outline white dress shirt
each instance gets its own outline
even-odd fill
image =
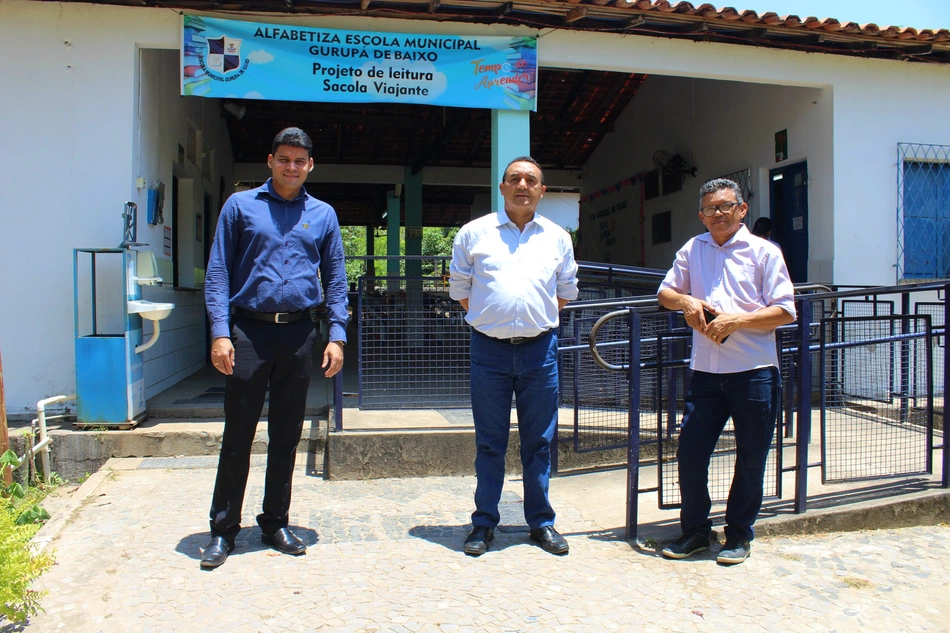
[[[476,219],[463,226],[454,240],[450,282],[450,297],[455,300],[469,299],[466,321],[476,330],[493,338],[533,337],[559,325],[557,298],[572,300],[577,297],[577,267],[569,234],[557,224],[537,214],[526,225],[523,232],[510,220],[506,212],[502,210]]]
[[[677,252],[674,263],[661,284],[660,290],[667,288],[704,300],[724,313],[750,313],[765,307],[779,306],[794,318],[796,314],[793,288],[781,250],[773,242],[754,236],[743,224],[732,238],[720,247],[707,232],[692,238]],[[691,369],[712,373],[733,373],[771,366],[779,367],[774,330],[765,331],[741,328],[731,334],[725,343],[718,344],[694,329],[691,362]]]

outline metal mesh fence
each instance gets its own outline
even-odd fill
[[[874,399],[884,402],[889,402],[894,389],[895,344],[886,341],[894,332],[894,322],[890,320],[864,321],[865,338],[880,339],[881,343],[847,348],[835,357],[840,381],[836,382],[845,396],[860,399]],[[882,316],[894,315],[894,305],[893,301],[867,300],[842,300],[841,305],[842,317],[847,318]],[[845,330],[832,329],[831,334],[847,335],[851,333]],[[849,339],[838,339],[845,342]]]
[[[933,391],[935,399],[935,414],[939,413],[941,420],[943,416],[944,388],[944,368],[946,348],[946,334],[938,334],[933,337],[933,345],[931,349],[933,370],[932,375]],[[917,302],[914,307],[915,315],[929,315],[932,329],[937,330],[945,327],[945,304],[941,302]],[[926,387],[926,376],[922,368],[921,359],[915,355],[913,359],[915,391]]]
[[[450,299],[447,275],[438,276],[413,278],[401,276],[382,277],[364,276],[359,278],[357,308],[359,346],[359,406],[363,409],[470,408],[469,360],[470,328],[464,320],[465,314],[459,303]],[[590,449],[611,448],[625,444],[627,423],[627,387],[623,376],[593,378],[594,366],[590,356],[572,353],[559,355],[562,403],[573,406],[576,390],[590,400],[591,416],[584,416],[584,426],[594,434],[584,442]],[[658,281],[655,273],[629,271],[614,266],[603,270],[581,264],[578,300],[596,300],[655,294]],[[604,312],[596,313],[563,312],[559,339],[562,346],[571,344],[575,336],[584,343],[593,322]],[[439,261],[422,260],[422,269],[440,273]],[[443,258],[440,268],[444,269],[448,261]]]
[[[574,448],[578,453],[627,447],[630,410],[629,403],[630,386],[628,372],[606,371],[598,366],[587,348],[561,353],[562,402],[565,406],[575,406]],[[605,361],[614,365],[629,365],[629,325],[626,318],[607,320],[598,333],[599,352]],[[567,341],[584,346],[588,344],[591,327],[603,315],[615,310],[610,308],[586,308],[568,312],[563,319],[562,344]],[[655,360],[656,333],[667,331],[676,316],[670,313],[645,313],[641,315],[642,322],[641,357],[650,361]],[[659,397],[656,380],[656,369],[647,369],[640,372],[640,396],[639,411],[652,415],[656,410]],[[656,442],[657,430],[654,415],[641,416],[640,444],[648,445]]]
[[[359,279],[359,302],[358,306],[360,359],[360,407],[366,409],[433,408],[470,407],[469,369],[470,327],[464,322],[464,312],[459,303],[449,298],[447,282],[442,278],[364,278]]]
[[[629,417],[629,383],[625,373],[604,371],[595,364],[588,349],[560,354],[561,361],[562,401],[565,406],[575,406],[574,437],[574,449],[578,452],[586,452],[627,446],[627,433]],[[572,312],[565,329],[578,344],[584,345],[588,343],[590,330],[594,322],[608,310],[584,310]],[[605,342],[627,341],[629,332],[626,323],[619,320],[614,320],[607,323],[600,331],[599,340]],[[620,364],[629,362],[629,348],[627,344],[601,350],[602,356],[611,364]]]
[[[898,280],[942,279],[950,277],[950,145],[936,145],[900,143],[898,147],[898,204],[897,209],[898,231]]]
[[[822,378],[821,397],[821,413],[823,481],[850,481],[931,472],[933,401],[928,395],[932,369],[929,359],[932,340],[929,317],[896,315],[826,319],[822,328],[820,374]],[[924,380],[912,379],[918,371],[910,365],[915,359],[924,366]]]
[[[781,328],[776,331],[781,377],[783,382],[781,421],[785,437],[792,437],[795,429],[795,411],[799,408],[801,396],[798,376],[802,362],[799,353],[799,334],[797,324]],[[821,319],[836,314],[837,305],[833,301],[809,300],[809,345],[818,348]],[[819,390],[820,376],[813,370],[810,389],[806,392],[809,398]],[[817,350],[810,353],[813,368],[817,364],[819,356]],[[799,314],[798,319],[804,319],[807,315]],[[803,305],[799,303],[797,307],[800,311]]]

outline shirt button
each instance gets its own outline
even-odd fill
[[[289,260],[284,260],[284,264],[288,264],[289,262]]]
[[[285,280],[284,283],[285,285],[289,284],[289,280]]]

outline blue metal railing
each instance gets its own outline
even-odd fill
[[[795,472],[794,512],[802,513],[807,510],[808,468],[825,466],[824,458],[817,463],[809,463],[808,449],[812,434],[813,356],[819,356],[818,385],[824,385],[832,375],[821,354],[883,344],[901,347],[899,355],[886,354],[889,375],[897,375],[899,388],[891,392],[898,401],[897,420],[907,420],[908,403],[920,396],[932,404],[934,392],[939,389],[944,396],[948,390],[948,356],[942,353],[942,369],[935,366],[924,382],[925,394],[910,391],[910,375],[919,376],[914,359],[921,358],[929,368],[933,347],[928,341],[945,335],[950,312],[946,298],[950,283],[922,283],[910,285],[818,292],[799,295],[796,303],[800,319],[797,324],[779,329],[783,332],[795,332],[791,344],[781,349],[781,356],[795,358],[793,384],[799,396],[795,405],[795,464],[787,467],[778,466],[778,472]],[[644,372],[682,366],[688,362],[688,352],[666,361],[644,357],[641,345],[657,338],[654,333],[643,333],[643,321],[660,311],[654,300],[642,299],[635,302],[614,301],[600,306],[606,309],[622,307],[604,314],[593,327],[589,339],[590,356],[606,371],[624,373],[631,386],[630,403],[640,402],[638,395]],[[859,341],[836,340],[832,332],[831,343],[825,340],[825,332],[836,324],[866,320],[835,317],[837,301],[850,297],[864,297],[870,302],[888,295],[900,296],[902,313],[872,318],[877,321],[893,324],[888,334],[871,336]],[[640,406],[630,406],[628,452],[627,537],[635,538],[637,531],[637,498],[640,493],[656,491],[660,488],[642,489],[638,487],[641,448],[644,443],[641,432],[643,418]],[[943,302],[921,302],[932,308],[935,303],[943,306],[942,325],[931,327],[929,313],[923,317],[911,313],[911,295],[925,296],[943,293]],[[942,450],[942,487],[950,487],[950,451],[945,440],[936,447],[931,437],[922,446],[921,451]],[[627,335],[602,343],[597,334],[605,324],[614,319],[626,321]],[[649,411],[660,419],[662,403],[666,399],[669,419],[676,416],[668,411],[675,408],[675,393],[662,393],[663,381],[658,381],[657,410]],[[624,362],[610,362],[602,358],[601,350],[618,349],[624,346],[630,351]],[[926,332],[908,327],[910,320],[926,319]],[[686,330],[669,327],[669,336],[686,335]],[[823,421],[828,402],[823,397],[819,401]],[[661,442],[662,425],[658,424],[656,442]],[[926,350],[917,350],[922,339]],[[815,313],[826,316],[814,320]],[[663,460],[662,452],[658,450],[658,459]],[[809,287],[812,292],[823,287]],[[915,354],[909,354],[913,343]],[[928,433],[934,430],[931,422]],[[820,335],[815,343],[815,332]]]

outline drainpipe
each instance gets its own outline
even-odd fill
[[[76,394],[71,395],[60,395],[44,399],[37,402],[38,437],[39,441],[32,449],[34,455],[38,452],[41,458],[41,464],[44,481],[49,484],[50,476],[49,453],[49,445],[52,439],[47,436],[45,408],[47,405],[76,399]]]

